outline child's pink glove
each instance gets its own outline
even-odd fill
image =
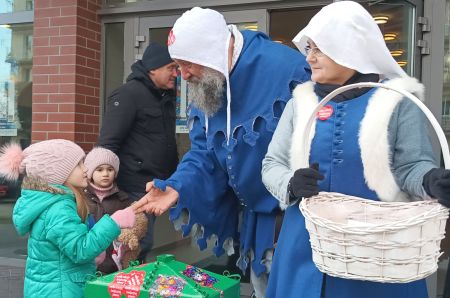
[[[95,258],[95,263],[97,267],[104,261],[106,256],[106,252],[104,250],[102,253]]]
[[[124,228],[132,228],[135,224],[136,218],[135,220],[135,215],[134,211],[131,207],[127,207],[127,208],[120,210],[116,211],[115,213],[111,215],[111,217],[117,224],[121,229]]]

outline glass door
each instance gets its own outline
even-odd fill
[[[388,47],[392,55],[397,62],[408,74],[413,75],[421,72],[416,72],[416,68],[420,68],[420,55],[417,60],[415,47],[416,41],[415,18],[417,14],[417,7],[409,2],[401,0],[394,1],[370,1],[367,3],[361,3],[372,15],[378,24]],[[312,7],[303,7],[284,9],[272,10],[270,14],[270,35],[273,40],[289,46],[295,48],[291,41],[298,32],[307,25],[309,21],[321,8],[321,6],[314,6]]]
[[[167,37],[172,27],[179,15],[173,15],[175,16],[153,17],[149,17],[141,18],[139,22],[139,31],[137,39],[140,40],[139,52],[135,58],[137,59],[141,59],[147,45],[151,42],[156,42],[163,45],[167,45]],[[177,121],[176,130],[177,134],[188,132],[186,128],[186,111],[187,107],[186,88],[186,82],[182,81],[180,75],[177,80]],[[185,150],[189,148],[184,148]]]
[[[443,44],[444,48],[443,64],[442,100],[441,125],[447,138],[448,143],[450,144],[450,0],[445,0],[445,14]],[[449,258],[447,257],[440,264],[438,274],[438,294],[442,294],[442,297],[450,297],[450,285]],[[450,250],[450,236],[446,235],[445,243],[440,247],[444,247],[447,255]],[[448,228],[449,221],[447,221],[447,226]]]
[[[12,142],[18,143],[24,149],[30,145],[31,137],[32,107],[32,69],[33,23],[2,24],[0,20],[0,146]],[[27,254],[26,245],[27,237],[19,237],[12,223],[12,211],[17,199],[20,195],[20,181],[12,182],[0,177],[0,266],[9,265],[13,267],[22,263],[21,259],[25,259]],[[10,8],[14,11],[25,7],[21,1],[12,1]],[[0,3],[0,14],[3,7]],[[0,284],[2,279],[0,268]],[[0,286],[0,292],[2,292],[2,286]]]

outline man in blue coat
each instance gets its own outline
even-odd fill
[[[229,255],[234,253],[234,242],[239,243],[240,253],[238,265],[243,271],[251,264],[251,279],[257,297],[264,297],[267,278],[273,253],[276,215],[280,212],[277,201],[264,186],[261,179],[261,164],[277,123],[294,87],[299,83],[309,80],[311,74],[304,57],[294,50],[269,40],[267,36],[260,32],[240,31],[234,25],[228,26],[221,14],[213,10],[196,7],[184,13],[176,22],[168,38],[169,51],[172,58],[179,65],[182,77],[188,81],[188,96],[192,104],[189,115],[191,150],[185,155],[176,172],[165,181],[155,179],[147,185],[148,194],[140,200],[141,209],[159,215],[170,208],[170,219],[182,228],[184,235],[191,232],[198,237],[200,249],[206,248],[206,240],[213,235],[218,236],[214,251],[218,256],[226,251]],[[188,211],[188,223],[182,220]]]

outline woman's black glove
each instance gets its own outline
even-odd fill
[[[422,184],[427,194],[432,197],[438,199],[438,202],[450,209],[450,170],[439,168],[434,168],[429,171],[424,175]]]
[[[308,168],[303,168],[296,170],[288,185],[289,201],[291,203],[298,199],[301,199],[302,197],[307,198],[319,194],[318,180],[323,180],[324,176],[319,172],[319,163],[314,163]]]

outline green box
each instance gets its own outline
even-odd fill
[[[216,297],[231,298],[236,298],[240,297],[240,275],[234,275],[225,276],[211,272],[177,261],[173,255],[159,255],[155,262],[130,267],[121,271],[101,277],[97,277],[87,282],[84,295],[85,298],[118,298],[169,297],[212,298]]]

